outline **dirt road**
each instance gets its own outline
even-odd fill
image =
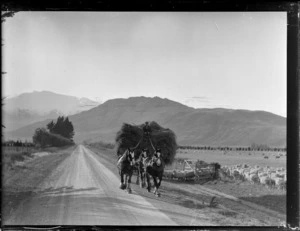
[[[43,181],[35,192],[34,196],[23,202],[9,219],[5,221],[5,225],[177,225],[168,216],[157,209],[142,197],[134,193],[129,194],[118,188],[119,184],[119,179],[98,160],[93,152],[81,145],[79,145],[70,156],[55,169],[50,176]]]

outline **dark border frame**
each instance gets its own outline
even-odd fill
[[[299,34],[299,3],[291,6],[288,11],[287,40],[287,224],[295,227],[299,225],[299,173],[299,119],[299,66],[298,62],[300,61],[299,56],[298,45],[300,44],[298,36]]]
[[[89,0],[85,1],[77,0],[48,0],[44,1],[36,0],[29,0],[19,3],[16,1],[2,1],[1,9],[6,9],[18,11],[169,11],[173,12],[178,11],[254,11],[276,11],[287,12],[287,111],[287,224],[285,228],[299,227],[299,170],[299,105],[299,86],[300,70],[299,66],[300,60],[300,52],[298,47],[300,46],[299,31],[299,13],[300,5],[297,1],[283,2],[270,2],[256,1],[249,3],[225,0],[198,0],[157,0],[129,1],[118,3],[114,1],[102,0]],[[69,229],[76,230],[90,229],[97,230],[118,230],[122,229],[129,230],[146,230],[155,228],[145,227],[143,228],[135,226],[125,228],[121,226],[59,226],[58,229],[63,230]],[[251,230],[263,229],[268,230],[282,229],[283,227],[206,227],[185,227],[173,227],[172,230],[196,230],[205,229],[213,230],[217,229],[228,230],[236,229]],[[5,226],[5,230],[29,230],[22,226]],[[48,226],[31,226],[41,229],[52,229]],[[167,227],[155,227],[156,230],[165,230]]]

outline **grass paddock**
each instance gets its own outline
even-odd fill
[[[261,166],[268,166],[276,168],[279,167],[286,167],[286,158],[285,153],[281,152],[277,152],[255,151],[228,151],[225,155],[223,151],[215,150],[217,151],[207,150],[185,150],[179,149],[177,151],[176,158],[182,158],[194,161],[198,160],[202,160],[209,163],[213,162],[217,162],[221,164],[221,166],[226,165],[228,166],[233,165],[242,164],[244,163],[254,167],[256,165]],[[284,154],[280,158],[276,158],[280,154]],[[268,155],[268,159],[263,158]]]

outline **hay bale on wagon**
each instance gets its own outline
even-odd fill
[[[143,124],[139,125],[132,125],[124,123],[119,132],[118,130],[115,140],[116,142],[116,151],[118,156],[123,154],[127,148],[135,148],[137,154],[141,153],[141,149],[147,149],[151,157],[154,154],[155,148],[161,149],[161,153],[164,161],[166,165],[172,164],[174,160],[176,153],[177,147],[176,136],[174,132],[168,128],[164,128],[154,121],[149,123],[147,122]]]
[[[143,135],[143,131],[140,127],[133,125],[129,125],[131,124],[124,123],[121,128],[120,131],[117,132],[115,140],[116,144],[115,146],[117,155],[119,156],[123,154],[127,148],[135,148],[138,143]]]

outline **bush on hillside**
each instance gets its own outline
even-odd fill
[[[72,140],[74,135],[74,128],[72,122],[70,122],[68,117],[65,118],[64,116],[59,116],[55,124],[52,120],[51,122],[47,124],[47,129],[48,129],[50,133],[57,134],[58,134],[68,139]]]
[[[45,148],[43,147],[51,146],[60,147],[70,145],[75,143],[73,141],[62,136],[58,134],[49,133],[45,128],[37,128],[33,136],[33,142],[35,145]]]

